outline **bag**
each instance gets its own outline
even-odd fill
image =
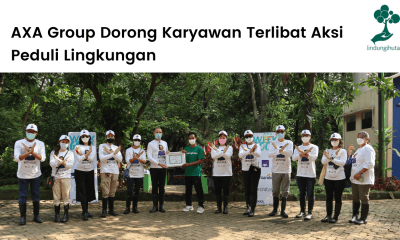
[[[326,175],[327,165],[328,164],[325,164],[322,169],[318,182],[319,185],[323,185],[324,183],[324,179]]]
[[[346,176],[346,180],[349,180],[351,175],[352,165],[352,154],[346,162],[344,166],[345,176]]]
[[[123,176],[121,176],[125,179],[127,179],[129,176],[129,168],[126,168],[123,173]]]

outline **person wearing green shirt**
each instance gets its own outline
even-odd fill
[[[181,166],[185,169],[185,175],[186,197],[186,207],[182,210],[185,212],[193,211],[194,209],[192,205],[192,186],[194,185],[198,199],[198,208],[197,213],[204,213],[204,195],[201,180],[201,165],[204,159],[204,152],[202,147],[196,144],[197,136],[195,132],[190,132],[188,136],[190,146],[188,146],[181,152],[186,154],[186,163]]]

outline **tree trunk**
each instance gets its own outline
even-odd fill
[[[2,94],[2,90],[4,83],[4,79],[6,74],[4,72],[2,75],[2,79],[0,83],[0,94]]]
[[[47,75],[45,74],[42,81],[41,85],[36,94],[32,100],[29,106],[25,115],[24,122],[23,120],[23,125],[21,126],[21,130],[23,131],[30,111],[32,106],[40,92],[43,87]]]
[[[308,87],[306,95],[305,108],[307,111],[305,115],[303,125],[303,129],[307,129],[311,131],[312,129],[312,112],[313,108],[312,103],[313,102],[312,95],[314,90],[315,80],[315,73],[312,73],[308,74]]]
[[[250,73],[248,73],[248,75],[250,83],[251,90],[252,96],[251,96],[253,108],[253,115],[256,128],[257,133],[258,132],[261,131],[261,128],[259,119],[257,111],[257,105],[255,97],[255,91],[254,82],[252,77]]]
[[[85,89],[83,85],[81,85],[80,90],[80,95],[78,105],[77,115],[76,113],[75,118],[79,118],[80,116],[82,106],[84,94],[84,91]]]

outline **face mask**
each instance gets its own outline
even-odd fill
[[[189,142],[190,145],[194,145],[196,143],[196,139],[190,139]]]
[[[250,138],[245,138],[245,141],[248,143],[252,143],[253,141],[253,137],[248,137]]]
[[[82,141],[85,143],[89,142],[89,138],[88,137],[84,137],[83,139],[82,137]]]
[[[107,143],[113,143],[114,142],[114,138],[107,138]]]
[[[140,141],[134,141],[134,146],[140,146]]]
[[[278,133],[277,135],[278,139],[280,139],[284,138],[284,134],[282,133]]]
[[[333,141],[331,141],[331,145],[334,147],[335,147],[339,145],[339,141],[337,140]]]
[[[225,139],[219,139],[219,143],[222,145],[224,145],[225,144],[227,140]]]
[[[26,137],[30,140],[31,140],[35,139],[36,135],[32,133],[26,133]]]
[[[161,139],[162,135],[161,133],[156,133],[155,136],[156,139]]]
[[[303,143],[308,143],[310,141],[310,137],[303,137],[301,138]]]
[[[365,140],[362,138],[357,138],[357,144],[360,145],[364,144]]]
[[[69,144],[67,143],[60,143],[60,148],[64,150],[66,150],[68,148]]]

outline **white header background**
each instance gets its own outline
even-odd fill
[[[0,5],[2,10],[0,17],[0,72],[306,72],[317,71],[350,72],[399,71],[399,59],[400,51],[368,51],[366,46],[374,46],[371,39],[384,29],[384,24],[378,23],[373,14],[384,4],[400,16],[400,0],[374,1],[210,1],[206,0],[200,2],[176,0],[172,1],[70,1],[62,3],[58,1],[2,1]],[[141,52],[151,51],[156,53],[156,61],[136,61],[132,66],[122,61],[99,61],[90,66],[83,61],[64,62],[64,49],[72,50],[86,52],[99,50],[104,51]],[[190,37],[179,39],[162,39],[162,27],[172,27],[172,29],[240,29],[242,33],[241,38],[230,39],[218,38],[196,38],[190,43]],[[249,38],[247,27],[254,27],[258,29],[269,29],[273,26],[282,26],[288,30],[305,27],[307,39],[282,38]],[[151,43],[145,38],[100,38],[100,27],[107,27],[111,29],[157,29],[157,40]],[[37,50],[48,51],[59,48],[59,62],[12,60],[11,49],[30,52]],[[88,42],[80,38],[50,38],[47,33],[50,27],[61,29],[94,29],[97,35]],[[43,38],[11,38],[14,27],[40,27]],[[343,28],[343,38],[311,38],[314,27],[324,27],[331,29]],[[387,25],[393,35],[388,41],[376,42],[376,46],[400,46],[400,23]]]

